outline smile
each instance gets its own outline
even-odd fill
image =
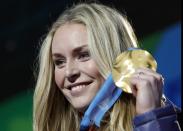
[[[84,82],[82,83],[78,83],[68,86],[68,88],[66,89],[70,90],[70,92],[72,96],[78,96],[84,92],[87,86],[91,84],[93,82]]]
[[[75,83],[67,86],[67,89],[71,90],[75,89],[79,89],[83,88],[92,83],[93,82],[82,82],[78,83]]]
[[[86,85],[80,85],[78,86],[73,87],[72,86],[71,91],[77,91],[81,90],[81,89],[86,87]]]

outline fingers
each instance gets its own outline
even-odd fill
[[[132,88],[132,92],[135,97],[136,97],[136,109],[137,113],[142,113],[149,110],[156,108],[161,106],[161,102],[163,82],[163,78],[161,74],[155,72],[155,71],[148,69],[142,69],[143,68],[136,70],[136,71],[132,76],[130,80],[130,83]]]
[[[146,68],[141,68],[137,69],[137,70],[134,75],[138,74],[142,74],[146,75],[146,76],[149,80],[150,82],[155,84],[156,82],[157,86],[158,88],[159,86],[159,91],[163,90],[161,88],[163,87],[164,83],[164,79],[161,74],[158,73],[150,69]]]
[[[140,73],[140,74],[144,73],[145,74],[154,76],[158,81],[161,81],[164,85],[164,79],[161,74],[158,73],[150,69],[146,68],[141,68],[137,69],[138,70],[134,73]]]
[[[137,87],[136,85],[137,90],[143,90],[142,87],[145,88],[150,88],[145,90],[147,90],[150,90],[152,92],[153,96],[157,96],[157,95],[159,96],[154,99],[161,97],[162,93],[162,84],[161,80],[159,81],[157,77],[153,74],[149,73],[139,72],[141,73],[135,73],[133,77],[136,78],[136,82],[137,80],[139,84],[138,85]]]

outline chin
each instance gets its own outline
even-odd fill
[[[73,105],[74,109],[78,110],[79,112],[85,112],[85,110],[88,108],[89,104],[82,104],[81,102],[80,104],[77,105],[75,104],[75,105]],[[82,104],[82,105],[81,104]]]

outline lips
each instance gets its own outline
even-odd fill
[[[81,82],[79,83],[75,83],[67,86],[67,89],[70,90],[74,90],[83,88],[92,83],[93,82]]]
[[[68,86],[67,87],[67,88],[70,92],[72,96],[77,97],[82,95],[87,89],[88,85],[89,85],[93,82],[81,82],[79,83],[75,83]]]

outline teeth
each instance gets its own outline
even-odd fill
[[[71,90],[79,90],[85,87],[85,85],[81,85],[73,87],[72,86]]]

